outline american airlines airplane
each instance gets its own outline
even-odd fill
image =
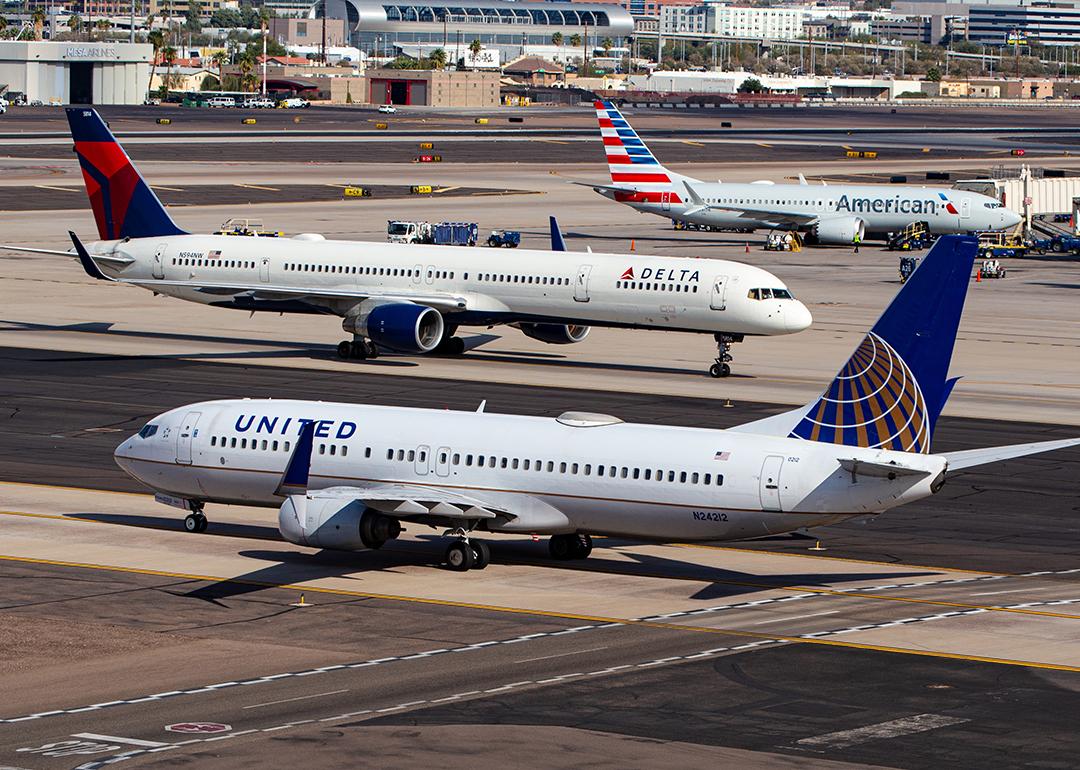
[[[188,234],[175,223],[95,110],[69,107],[67,114],[101,240],[84,246],[72,232],[71,237],[86,272],[96,279],[136,285],[160,294],[208,305],[242,310],[336,315],[351,338],[337,345],[343,358],[374,358],[380,349],[411,353],[463,353],[465,342],[455,335],[459,327],[515,326],[528,337],[552,344],[578,343],[588,335],[590,326],[712,333],[719,349],[709,372],[715,378],[730,374],[730,346],[747,336],[791,334],[808,328],[812,314],[777,277],[762,269],[733,261],[557,251],[476,249],[459,247],[327,240],[317,233],[278,238]],[[69,255],[44,249],[5,247],[20,251]]]
[[[613,185],[588,185],[602,195],[641,211],[680,221],[722,228],[745,229],[782,229],[803,231],[815,242],[825,244],[852,244],[856,239],[898,231],[915,222],[925,222],[933,234],[951,234],[1002,229],[1016,226],[1023,219],[994,198],[968,191],[896,185],[832,185],[778,184],[768,181],[745,184],[709,183],[670,171],[659,162],[613,103],[596,101],[595,106]]]
[[[588,557],[594,534],[658,541],[706,541],[751,538],[837,522],[848,517],[880,513],[939,492],[950,471],[1080,444],[1080,438],[935,454],[930,451],[935,424],[956,381],[947,373],[978,242],[972,238],[951,236],[940,239],[820,397],[801,408],[726,430],[627,424],[614,416],[572,411],[552,419],[471,412],[290,400],[224,400],[192,404],[158,415],[116,449],[115,460],[128,473],[157,492],[158,500],[191,511],[184,523],[189,531],[206,530],[205,503],[243,504],[278,508],[278,526],[285,540],[309,547],[350,550],[380,547],[410,525],[440,529],[451,539],[444,558],[452,570],[486,567],[490,549],[478,536],[484,532],[550,534],[550,555],[561,560]]]

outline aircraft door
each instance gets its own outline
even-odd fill
[[[763,511],[782,511],[780,496],[780,476],[784,460],[783,456],[767,456],[764,461],[760,477],[760,500]]]
[[[716,310],[726,310],[726,291],[728,280],[728,276],[722,275],[714,278],[710,299],[710,308]]]
[[[671,205],[671,192],[661,192],[661,201],[662,211],[670,211]]]
[[[579,302],[588,302],[590,299],[588,291],[588,287],[591,270],[592,265],[581,265],[578,269],[574,290],[574,299]]]
[[[960,216],[961,220],[970,218],[971,214],[971,203],[970,199],[965,197],[960,202]]]
[[[162,244],[156,247],[153,264],[153,277],[157,279],[164,279],[164,256],[167,249],[167,244]]]
[[[188,413],[182,418],[177,436],[176,453],[176,461],[180,464],[190,465],[192,461],[192,443],[198,432],[197,425],[201,416],[200,412],[193,411]]]
[[[260,266],[260,281],[266,283],[270,282],[270,260],[265,257],[261,259]]]
[[[427,475],[429,471],[429,463],[430,447],[426,445],[420,445],[416,451],[416,457],[414,467],[417,475]]]
[[[447,447],[439,447],[436,453],[435,471],[436,475],[443,477],[449,476],[450,470],[450,458],[451,450]]]
[[[418,285],[421,284],[423,276],[423,269],[422,265],[418,264],[413,267],[413,282]]]

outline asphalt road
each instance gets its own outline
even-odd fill
[[[0,397],[0,479],[117,490],[141,489],[112,463],[112,451],[121,439],[154,415],[186,403],[225,397],[295,397],[438,408],[471,409],[486,398],[489,411],[553,416],[570,409],[609,412],[629,421],[722,428],[778,412],[778,407],[742,402],[727,410],[712,400],[613,392],[581,391],[500,384],[378,375],[378,367],[395,365],[390,357],[346,373],[194,362],[167,357],[123,357],[0,348],[0,364],[4,372]],[[1080,450],[1073,449],[989,466],[954,476],[939,495],[879,517],[869,517],[813,531],[835,556],[1003,572],[1073,568],[1080,548]],[[1051,439],[1070,436],[1070,430],[1048,425],[979,419],[942,418],[935,437],[935,452]],[[796,535],[753,541],[746,546],[773,552],[805,553],[807,538]],[[297,347],[296,356],[333,356],[330,346],[313,350]]]

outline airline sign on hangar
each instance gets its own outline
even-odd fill
[[[463,57],[465,66],[469,68],[480,69],[492,69],[496,70],[500,68],[500,53],[498,48],[481,48],[474,57],[472,51],[467,51]]]

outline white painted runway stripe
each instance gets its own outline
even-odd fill
[[[110,743],[118,743],[149,748],[166,746],[170,745],[168,743],[121,737],[90,733],[77,733],[70,737],[92,740],[104,741]]]
[[[761,625],[793,620],[797,620],[834,614],[838,614],[841,610],[834,610],[821,612],[772,619],[755,623],[752,625]]]
[[[343,693],[348,691],[348,688],[331,691],[315,694],[300,696],[245,706],[241,709],[254,709],[278,704],[310,699]]]
[[[845,748],[874,740],[881,740],[919,733],[968,722],[968,719],[934,714],[920,714],[862,727],[829,733],[798,740],[795,746],[811,748],[827,748],[832,749]]]

